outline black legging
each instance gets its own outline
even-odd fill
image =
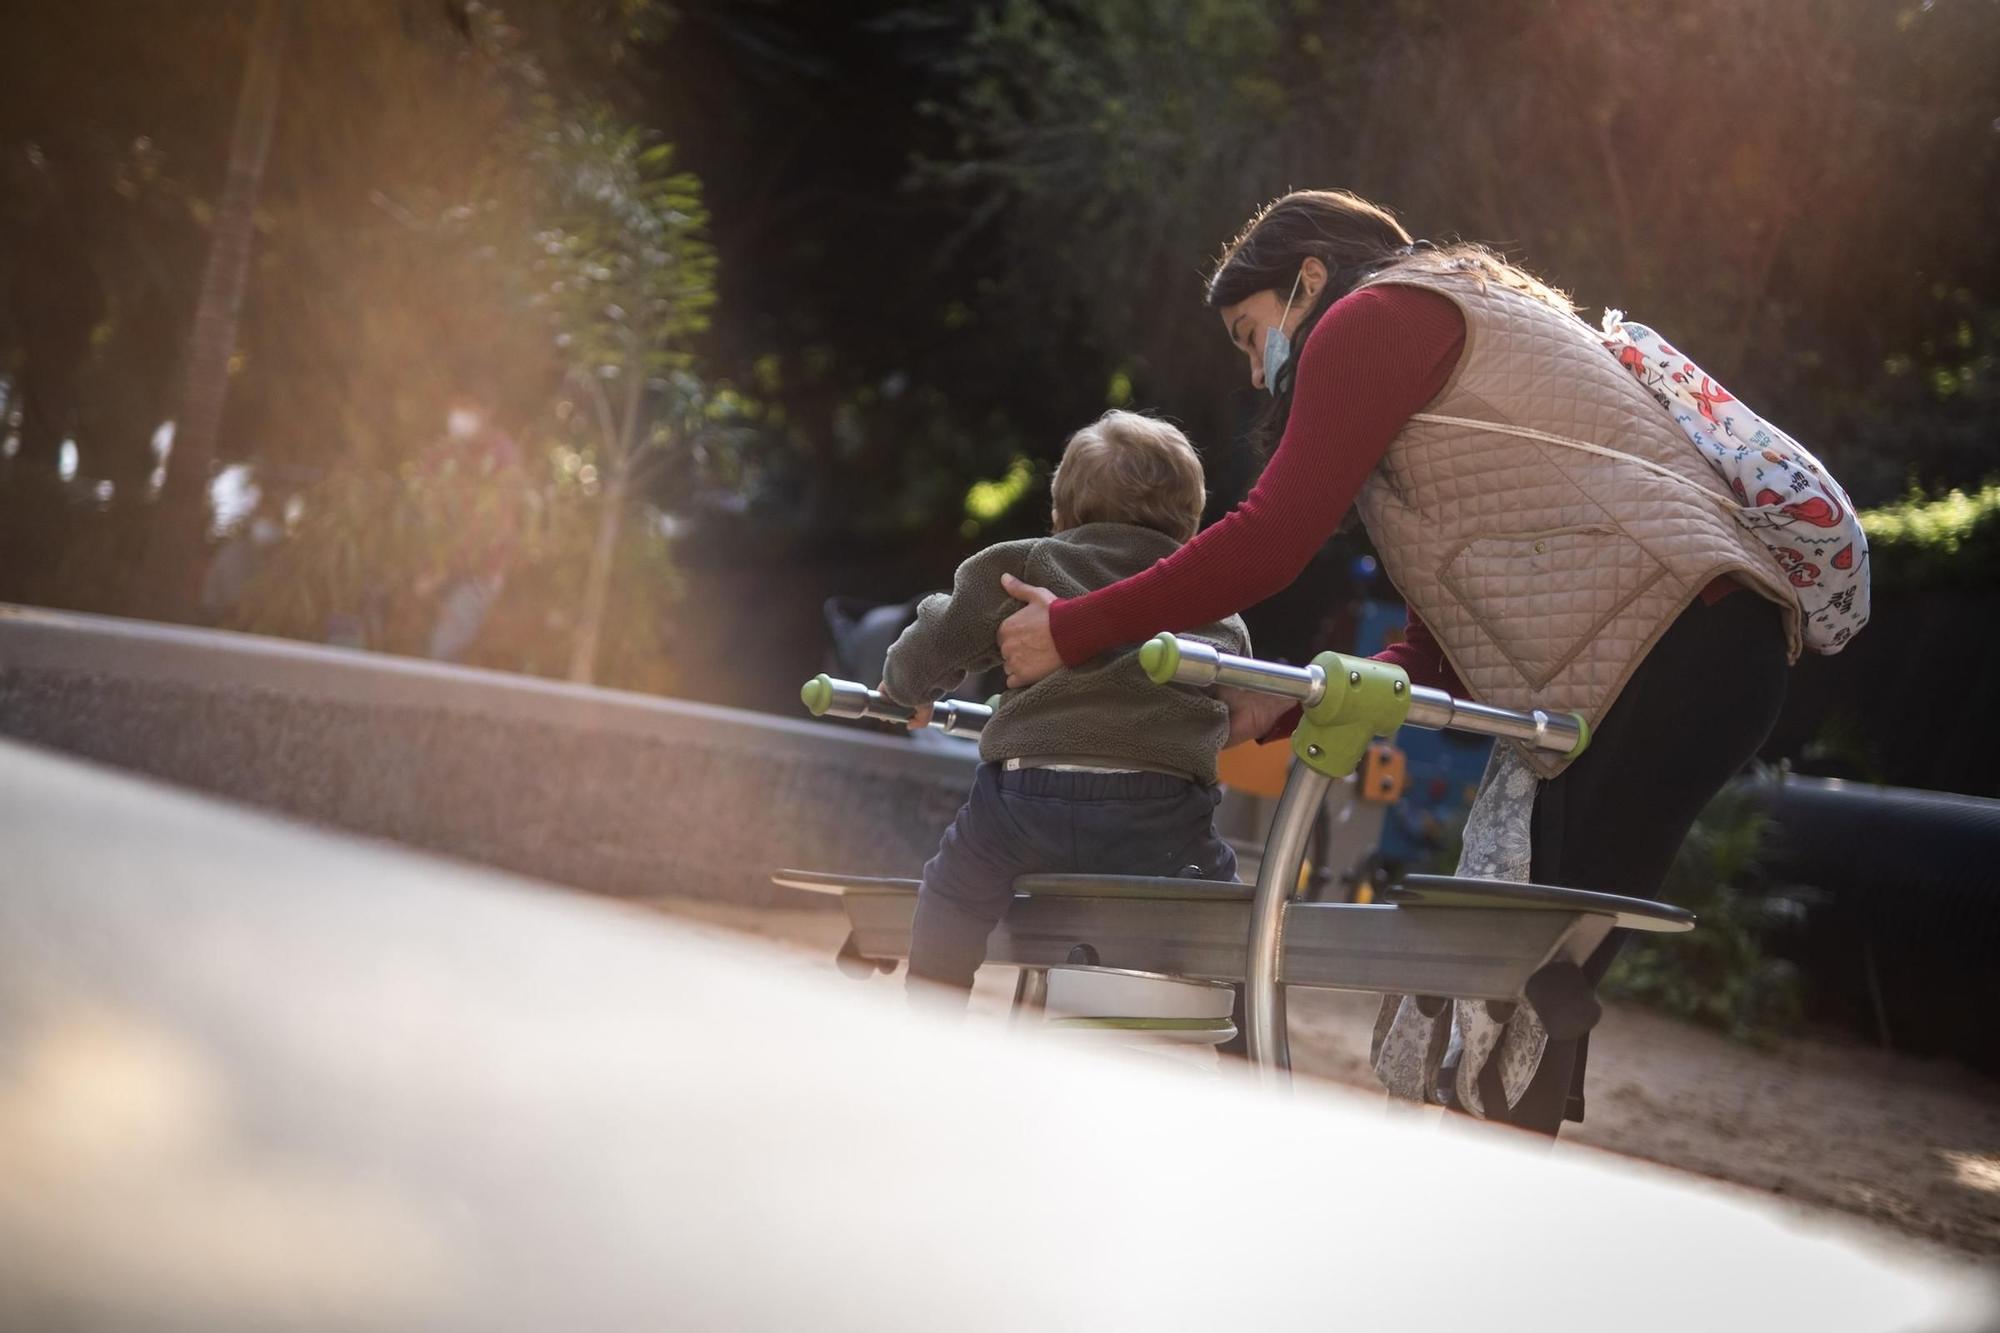
[[[1585,754],[1539,791],[1533,816],[1531,878],[1536,882],[1652,899],[1657,897],[1681,843],[1704,806],[1755,754],[1770,734],[1783,701],[1788,668],[1781,612],[1770,600],[1741,588],[1712,606],[1697,602],[1681,615],[1649,652],[1597,729]],[[1538,1071],[1518,1104],[1496,1120],[1554,1137],[1565,1119],[1582,1120],[1588,1036],[1549,1043]],[[1592,984],[1601,979],[1628,933],[1615,929],[1583,966]]]

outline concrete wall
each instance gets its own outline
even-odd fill
[[[782,865],[913,876],[964,796],[975,760],[969,746],[940,749],[853,728],[252,636],[0,605],[0,734],[333,826],[607,894],[634,897],[674,894],[751,901],[793,900],[799,895],[767,886],[768,871]]]

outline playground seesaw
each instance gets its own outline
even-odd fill
[[[1232,986],[1241,983],[1247,1055],[1267,1081],[1289,1079],[1286,990],[1301,987],[1518,1002],[1538,970],[1561,961],[1581,964],[1613,928],[1668,932],[1691,930],[1694,916],[1674,906],[1572,888],[1411,874],[1373,903],[1309,902],[1296,897],[1310,829],[1331,784],[1356,770],[1370,741],[1406,726],[1467,731],[1571,756],[1587,747],[1590,729],[1580,716],[1498,709],[1411,684],[1405,672],[1384,663],[1327,652],[1303,668],[1228,655],[1197,641],[1161,634],[1139,653],[1148,676],[1161,686],[1229,686],[1292,698],[1304,711],[1291,741],[1294,758],[1268,834],[1256,884],[1115,875],[1032,875],[1016,880],[1016,901],[990,940],[988,961],[1021,969],[1014,1002],[1017,1020],[1048,1014],[1053,1024],[1141,1030],[1160,1038],[1218,1043],[1235,1036]],[[892,970],[908,953],[918,881],[782,869],[772,876],[780,886],[838,895],[852,927],[837,961],[852,976]],[[813,715],[907,722],[911,712],[862,685],[821,676],[806,684],[801,697]],[[949,700],[939,702],[929,725],[955,735],[976,735],[992,712],[984,706]]]

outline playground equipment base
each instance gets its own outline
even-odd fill
[[[1285,908],[1279,981],[1288,986],[1515,1001],[1535,971],[1559,958],[1581,963],[1614,927],[1671,932],[1693,928],[1692,914],[1668,905],[1559,887],[1413,874],[1374,904],[1290,901]],[[1097,966],[1207,981],[1238,982],[1245,978],[1253,885],[1184,879],[1115,876],[1039,875],[1018,879],[1014,905],[989,942],[988,961],[1033,970],[1060,968],[1086,958]],[[777,885],[838,897],[851,925],[843,957],[887,970],[908,956],[918,880],[781,869],[771,877]]]

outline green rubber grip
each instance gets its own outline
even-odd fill
[[[832,704],[834,693],[831,678],[823,672],[804,684],[800,692],[801,701],[810,714],[816,717],[823,717]]]
[[[1150,680],[1157,684],[1173,683],[1181,661],[1181,651],[1175,636],[1169,633],[1162,633],[1147,641],[1139,650],[1140,663]]]
[[[1582,754],[1587,748],[1591,739],[1591,728],[1586,718],[1581,713],[1572,713],[1579,727],[1579,738],[1575,745],[1566,753],[1565,758],[1573,760]]]

